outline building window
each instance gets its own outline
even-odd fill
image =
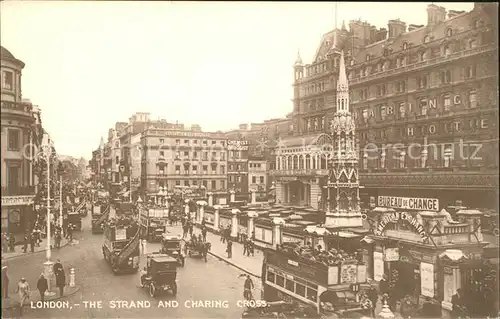
[[[203,173],[206,174],[208,170],[208,165],[203,165]]]
[[[216,182],[217,181],[213,180],[211,182],[211,189],[216,189]]]
[[[198,181],[197,180],[193,180],[192,183],[195,187],[196,186],[198,185]]]
[[[402,50],[407,50],[408,48],[408,43],[406,42],[404,42],[402,48],[404,49]]]
[[[478,21],[477,19],[473,21],[472,26],[474,29],[478,28],[479,24],[479,19]]]
[[[225,166],[223,165],[220,166],[221,174],[225,174]]]
[[[449,111],[451,110],[451,95],[449,94],[445,94],[444,97],[444,111],[448,112]]]
[[[160,151],[160,156],[163,157],[164,155],[164,151]]]
[[[471,78],[476,76],[476,66],[474,65],[472,66],[467,66],[465,72],[465,77],[467,78]]]
[[[181,184],[182,183],[178,180],[176,180],[175,183],[176,186],[180,186]]]
[[[420,110],[420,115],[427,115],[427,106],[428,108],[427,102],[427,98],[420,98],[420,104],[419,102]]]
[[[425,61],[426,59],[426,53],[427,52],[423,51],[419,53],[419,57],[420,61]]]
[[[252,176],[252,182],[253,184],[257,183],[257,177],[256,176]]]
[[[406,153],[404,150],[400,152],[399,164],[399,168],[406,168],[405,160],[406,158]]]
[[[427,87],[427,77],[425,76],[419,76],[421,77],[417,77],[418,88],[421,89],[423,89]]]
[[[203,160],[206,161],[208,160],[208,152],[204,152],[203,155]]]
[[[241,170],[241,165],[239,164],[236,165],[236,170],[239,171]]]
[[[400,102],[398,108],[399,118],[404,118],[406,114],[405,105],[405,103],[404,102]]]
[[[19,185],[19,168],[17,167],[10,166],[7,168],[7,172],[8,176],[7,178],[8,188],[14,189],[18,187]]]
[[[20,150],[20,131],[18,130],[12,129],[8,129],[8,149],[11,150]]]
[[[202,183],[205,188],[207,188],[208,183],[205,179]]]
[[[260,176],[260,183],[263,184],[264,182],[264,177],[262,176]]]
[[[184,144],[187,145],[189,144],[189,140],[184,140]]]
[[[177,139],[176,141],[176,145],[180,145],[180,139]],[[162,141],[161,139],[160,141]]]
[[[198,158],[197,153],[197,151],[194,151],[193,154],[193,159],[197,159]]]
[[[225,152],[220,152],[220,160],[224,161],[225,159]]]
[[[3,88],[8,90],[12,90],[13,88],[13,73],[9,71],[4,71],[3,74]]]
[[[444,51],[444,55],[448,55],[451,54],[451,49],[450,45],[445,45],[443,51]]]
[[[381,106],[380,107],[380,116],[382,120],[385,120],[387,115],[386,108],[387,107],[383,105]]]
[[[451,71],[449,70],[445,70],[447,71],[441,71],[440,74],[440,78],[441,84],[446,84],[451,82]]]
[[[225,185],[225,181],[223,180],[220,181],[221,187],[221,189],[225,189],[226,188]]]
[[[469,48],[472,49],[477,47],[477,41],[473,39],[472,38],[469,42]]]
[[[476,94],[476,90],[470,90],[468,93],[469,107],[472,108],[476,108],[477,106]]]
[[[193,140],[193,144],[197,145],[198,144],[198,140]]]
[[[424,38],[423,43],[428,43],[430,39],[430,38],[427,34]]]
[[[450,167],[452,156],[452,152],[451,148],[447,147],[444,151],[443,158],[443,166],[446,168]]]
[[[212,145],[216,145],[216,141],[214,139],[212,142]]]
[[[449,29],[446,29],[446,35],[447,37],[451,37],[453,34],[453,30],[451,28],[447,28]]]
[[[184,158],[187,159],[189,159],[189,151],[184,151],[183,155],[184,153]]]
[[[190,186],[189,181],[184,181],[184,186],[188,186],[189,187]]]
[[[233,164],[230,164],[229,167],[229,171],[233,171],[234,169],[234,168]]]
[[[178,159],[180,158],[180,153],[181,152],[177,151],[176,152],[175,158]]]
[[[203,140],[202,144],[206,146],[207,144],[207,140]]]
[[[239,184],[240,183],[242,178],[240,178],[242,177],[238,175],[236,178],[236,180]]]
[[[192,168],[192,172],[193,174],[197,174],[197,165],[193,165]]]

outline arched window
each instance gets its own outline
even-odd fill
[[[369,61],[370,59],[370,55],[366,55],[366,61]]]
[[[453,34],[453,30],[451,28],[447,28],[449,29],[446,29],[446,35],[447,37],[451,37]]]
[[[426,59],[426,51],[421,51],[419,55],[420,61],[425,61]]]
[[[408,43],[406,42],[404,42],[402,46],[403,50],[407,50],[408,48]]]
[[[477,19],[475,19],[472,24],[472,26],[474,29],[478,28],[479,24],[479,20]]]
[[[471,39],[470,41],[469,39],[469,48],[472,49],[476,47],[477,47],[477,41],[475,39]]]
[[[430,38],[427,34],[424,38],[423,43],[428,43],[430,40]]]

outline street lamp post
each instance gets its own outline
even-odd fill
[[[51,260],[51,236],[50,213],[50,158],[52,151],[52,147],[49,142],[49,138],[47,134],[44,134],[42,141],[42,152],[45,158],[47,165],[47,216],[46,220],[47,226],[47,245],[46,256],[47,260],[44,264],[45,272],[45,276],[47,279],[48,284],[48,288],[44,295],[48,296],[52,296],[56,294],[51,290],[52,286],[53,264]]]
[[[63,210],[62,193],[62,184],[63,184],[62,180],[62,176],[60,176],[60,180],[59,195],[59,225],[61,228],[62,230],[63,224]]]

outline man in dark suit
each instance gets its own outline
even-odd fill
[[[456,293],[452,297],[451,301],[452,305],[452,309],[451,316],[453,318],[459,318],[464,317],[465,313],[464,312],[463,297],[461,288],[459,288]]]

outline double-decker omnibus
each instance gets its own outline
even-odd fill
[[[298,304],[304,307],[310,307],[316,315],[326,318],[333,316],[353,318],[359,318],[370,315],[370,309],[364,309],[360,302],[361,292],[366,291],[369,287],[366,276],[366,265],[354,259],[342,261],[334,264],[327,265],[296,254],[292,251],[279,249],[265,249],[262,274],[263,299],[269,302],[283,301]]]

